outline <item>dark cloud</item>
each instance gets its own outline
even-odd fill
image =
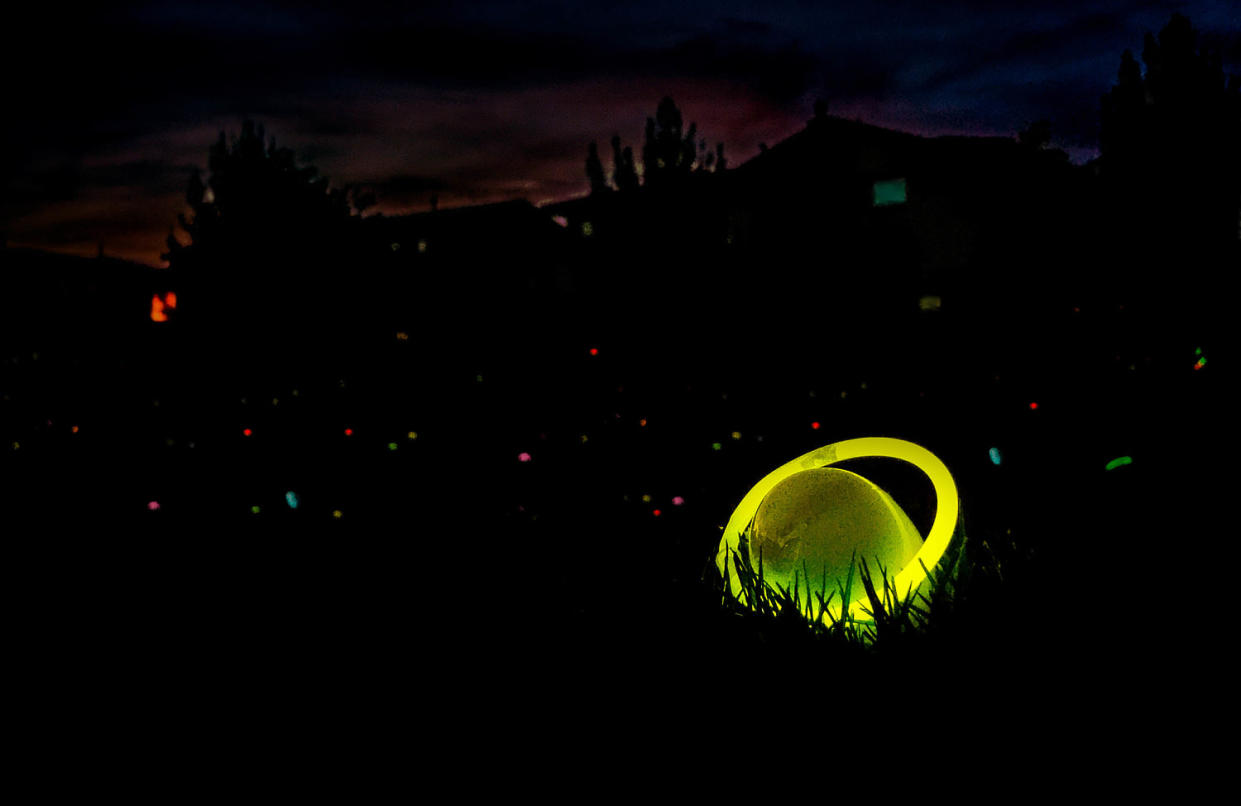
[[[1199,41],[1201,46],[1220,55],[1227,71],[1232,72],[1241,71],[1241,32],[1235,31],[1204,31],[1200,34]]]
[[[762,21],[750,19],[742,19],[726,16],[720,19],[721,27],[729,34],[752,35],[763,35],[770,34],[773,29],[771,24]]]

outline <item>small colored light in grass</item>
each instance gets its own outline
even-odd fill
[[[353,432],[354,431],[350,428],[345,428],[343,433],[347,436],[352,436]]]
[[[416,431],[409,431],[407,434],[407,439],[412,441],[417,439],[418,435]]]
[[[1206,364],[1206,358],[1204,357],[1193,365],[1194,370],[1199,370],[1203,368]]]
[[[734,440],[741,440],[742,436],[741,432],[737,431],[733,431],[731,434],[731,438]]]
[[[293,389],[291,393],[293,397],[298,397],[299,395],[299,390],[295,389]]]
[[[523,452],[518,455],[518,460],[523,463],[530,462],[532,458],[531,454],[527,452]]]
[[[656,509],[654,510],[653,511],[653,515],[656,517],[660,516],[662,511],[660,509]]]
[[[299,505],[300,501],[296,493],[292,491],[288,491],[285,495],[286,502],[291,509],[296,509]]]
[[[1132,463],[1132,458],[1129,456],[1122,456],[1108,462],[1105,467],[1105,470],[1109,471]]]
[[[249,437],[252,436],[252,431],[250,428],[247,428],[243,429],[243,436]]]
[[[1202,349],[1199,347],[1195,349],[1194,354],[1196,356],[1201,356],[1202,354]]]
[[[582,236],[589,237],[593,235],[593,226],[592,222],[586,221],[582,223],[581,228]]]
[[[396,442],[391,442],[387,444],[390,451],[395,451],[399,448]]]
[[[251,513],[256,515],[260,513],[261,509],[259,505],[254,505],[249,508]]]
[[[641,496],[641,500],[645,503],[650,503],[652,499],[650,495],[649,494],[645,494]]]
[[[1038,409],[1040,405],[1036,402],[1030,402],[1029,405],[1029,409],[1033,411]]]
[[[428,245],[427,241],[424,239],[418,241],[417,248],[419,253],[424,253],[427,251]]]
[[[594,347],[590,348],[589,353],[592,356],[597,356],[599,352],[598,348],[592,348]]]
[[[1000,466],[1002,459],[1001,454],[998,448],[992,446],[989,451],[990,459],[993,465]]]
[[[476,382],[478,383],[482,383],[483,381],[483,377],[481,374],[477,374],[479,375],[476,375]]]
[[[559,226],[563,228],[568,226],[568,221],[566,217],[562,215],[552,216],[552,221]]]
[[[715,442],[711,444],[714,451],[719,451],[722,449],[722,444],[719,442]]]
[[[814,430],[818,430],[822,427],[821,426],[820,422],[816,421],[815,421],[811,423],[811,428]]]
[[[399,341],[407,341],[409,337],[407,332],[396,332],[396,339]]]
[[[11,443],[11,449],[15,451],[20,449],[20,443],[17,441],[15,441]]]
[[[647,418],[644,418],[640,419],[639,424],[641,427],[645,427],[647,424]]]
[[[584,434],[580,436],[580,440],[582,444],[588,443],[589,439],[587,435]]]
[[[153,296],[151,301],[150,316],[151,321],[160,323],[168,321],[168,317],[165,311],[165,303],[157,293]]]
[[[343,517],[343,513],[340,509],[333,510],[332,517],[338,520]]]
[[[148,510],[153,512],[160,510],[161,506],[158,501],[152,500],[147,503]]]
[[[75,434],[80,432],[79,431],[79,426],[75,425],[71,427],[71,432]]]
[[[672,504],[675,506],[680,506],[684,504],[684,498],[680,496],[676,496],[672,498]]]
[[[397,242],[393,242],[390,246],[391,250],[394,252],[398,251],[401,245]]]

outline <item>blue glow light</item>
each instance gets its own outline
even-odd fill
[[[991,447],[989,451],[990,459],[993,465],[999,466],[1002,461],[1001,453],[997,447]]]

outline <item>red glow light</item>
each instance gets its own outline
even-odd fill
[[[661,511],[660,509],[656,509],[653,511],[653,515],[657,517],[661,515]]]
[[[591,356],[597,356],[599,352],[600,351],[596,348],[590,348],[589,352]]]
[[[819,430],[821,426],[821,424],[817,421],[811,423],[811,428],[814,430]]]
[[[248,428],[244,428],[246,429],[243,429],[243,435],[247,437],[251,436],[252,434],[252,430]]]
[[[1033,410],[1037,410],[1039,408],[1039,404],[1036,402],[1031,402],[1029,405],[1029,409],[1033,411]]]
[[[159,294],[153,295],[151,305],[150,317],[153,322],[164,322],[168,321],[168,317],[164,310],[175,310],[176,306],[176,294],[173,292],[168,292],[161,297]]]
[[[351,436],[353,432],[354,431],[350,428],[345,428],[344,432],[346,436]]]

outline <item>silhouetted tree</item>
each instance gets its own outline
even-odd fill
[[[586,170],[589,179],[592,194],[604,193],[610,189],[604,174],[603,167],[598,154],[597,143],[593,141],[589,144]]]
[[[1192,329],[1196,331],[1222,326],[1232,318],[1226,307],[1241,255],[1238,229],[1241,216],[1241,83],[1236,75],[1225,81],[1220,55],[1197,46],[1197,34],[1187,18],[1175,13],[1157,37],[1147,33],[1142,53],[1145,75],[1130,51],[1122,55],[1117,84],[1102,98],[1099,170],[1107,200],[1108,243],[1113,252],[1109,263],[1125,267],[1117,279],[1150,314],[1151,328]]]
[[[620,135],[614,135],[611,140],[613,168],[610,185],[621,191],[630,191],[643,184],[649,187],[668,187],[676,184],[695,172],[723,171],[726,167],[723,142],[717,144],[714,152],[708,152],[705,139],[694,143],[697,130],[696,123],[691,123],[687,131],[682,132],[682,114],[670,97],[665,97],[660,103],[655,117],[647,119],[642,158],[644,171],[640,180],[636,167],[632,147],[622,147]],[[599,192],[602,166],[598,164],[597,149],[592,142],[587,160],[587,175],[590,180],[593,194]]]
[[[611,142],[614,168],[613,175],[613,182],[618,190],[627,192],[636,189],[639,185],[639,179],[634,161],[632,148],[626,147],[622,149],[620,135],[613,135]]]
[[[226,141],[224,132],[209,150],[207,178],[197,170],[190,176],[185,199],[192,213],[178,215],[179,226],[190,242],[182,245],[173,229],[167,240],[168,251],[164,254],[179,292],[178,316],[188,326],[213,338],[261,339],[279,333],[304,341],[310,340],[329,322],[341,319],[340,300],[333,304],[332,286],[343,268],[357,263],[357,244],[352,220],[375,200],[353,188],[332,188],[313,165],[299,165],[291,148],[278,148],[273,137],[265,145],[263,128],[245,120],[239,137]]]
[[[1236,75],[1226,80],[1219,54],[1197,46],[1197,34],[1188,18],[1174,13],[1157,38],[1148,32],[1141,57],[1147,68],[1144,76],[1131,52],[1122,55],[1117,84],[1103,97],[1101,115],[1101,170],[1119,195],[1145,207],[1150,218],[1172,216],[1196,227],[1199,223],[1220,235],[1225,228],[1235,235],[1238,208],[1241,203],[1241,80]]]
[[[694,166],[696,154],[695,141],[697,130],[696,123],[691,123],[688,130],[683,133],[682,114],[670,97],[664,97],[658,106],[655,117],[647,119],[643,152],[644,182],[648,187],[661,187],[673,184],[687,176]]]

